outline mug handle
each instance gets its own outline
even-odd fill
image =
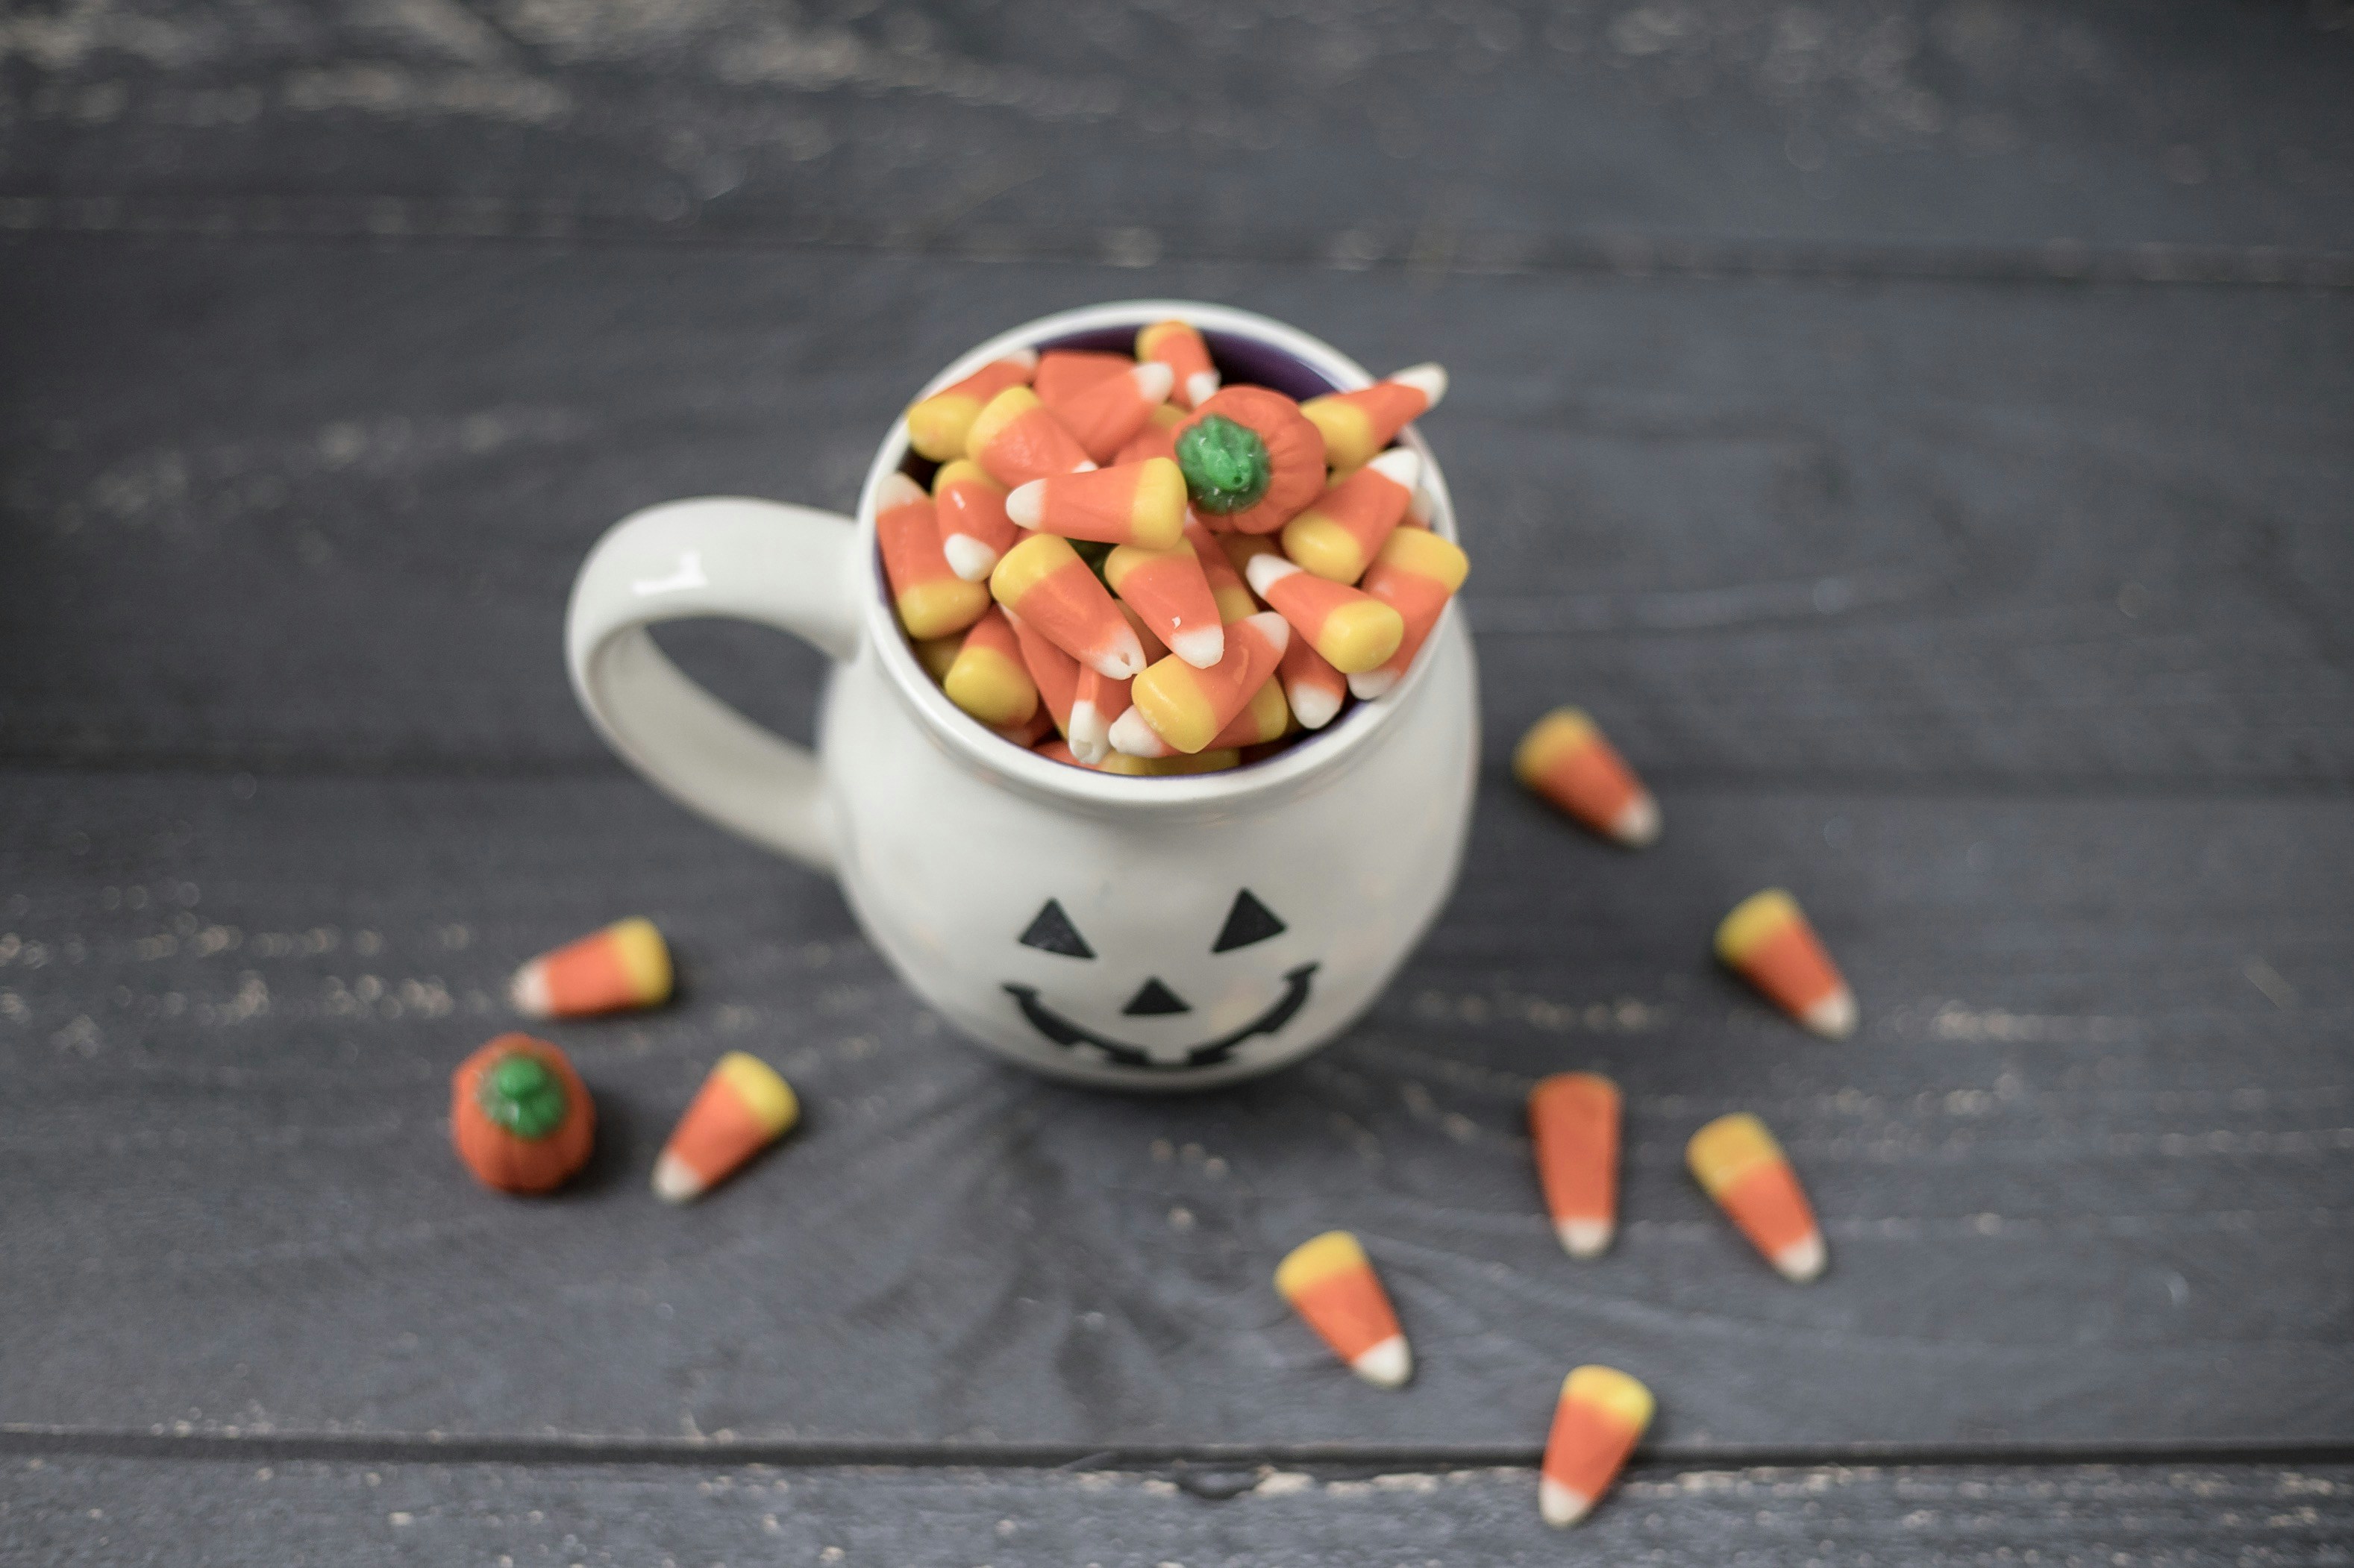
[[[751,722],[688,678],[657,649],[646,628],[667,620],[714,616],[745,620],[793,633],[839,662],[854,656],[859,637],[852,520],[815,509],[742,497],[706,497],[655,504],[615,523],[592,549],[576,578],[567,610],[565,649],[575,694],[605,741],[663,792],[727,829],[821,872],[832,871],[833,853],[820,762],[811,752]]]

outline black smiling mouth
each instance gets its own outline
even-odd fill
[[[1036,988],[1008,982],[1003,989],[1016,999],[1028,1021],[1043,1034],[1063,1047],[1092,1046],[1116,1065],[1151,1071],[1185,1071],[1222,1064],[1247,1039],[1278,1031],[1307,1003],[1312,976],[1320,965],[1311,962],[1293,969],[1285,975],[1286,991],[1264,1012],[1245,1026],[1219,1039],[1191,1048],[1182,1061],[1157,1060],[1144,1049],[1102,1036],[1072,1022],[1047,1007],[1040,999]]]

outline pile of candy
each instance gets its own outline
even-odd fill
[[[1417,453],[1390,445],[1402,429],[1442,397],[1447,377],[1437,365],[1412,367],[1370,387],[1299,401],[1264,386],[1225,386],[1199,332],[1172,320],[1142,328],[1134,354],[1028,350],[996,361],[907,409],[910,447],[933,471],[928,493],[910,472],[889,475],[876,494],[878,544],[896,609],[920,662],[957,706],[1013,742],[1069,765],[1131,775],[1209,772],[1256,760],[1333,721],[1352,701],[1381,697],[1407,672],[1469,567],[1462,550],[1427,527]]]

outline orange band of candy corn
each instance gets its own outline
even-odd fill
[[[1374,670],[1394,655],[1405,635],[1405,620],[1396,608],[1354,588],[1310,574],[1278,554],[1270,553],[1253,558],[1246,574],[1251,588],[1343,674]]]
[[[1223,657],[1225,639],[1219,608],[1194,546],[1181,536],[1173,546],[1158,550],[1134,545],[1119,545],[1104,561],[1104,578],[1119,599],[1140,615],[1171,652],[1199,669],[1213,666]]]
[[[910,407],[906,416],[911,444],[921,456],[937,462],[952,458],[963,451],[971,424],[990,400],[1002,389],[1028,382],[1038,361],[1034,351],[1024,350],[981,367],[977,372]]]
[[[1573,1072],[1542,1079],[1529,1097],[1528,1110],[1535,1159],[1549,1213],[1564,1248],[1575,1256],[1593,1256],[1606,1248],[1615,1229],[1622,1100],[1615,1083],[1596,1075]]]
[[[934,478],[932,493],[944,557],[957,576],[967,581],[983,582],[1002,553],[1015,542],[1019,533],[1004,511],[1005,490],[970,459],[959,458],[943,464]]]
[[[1124,354],[1091,351],[1058,350],[1043,353],[1029,385],[1049,407],[1114,375],[1123,374],[1134,366],[1135,358]]]
[[[1134,463],[1155,456],[1174,461],[1176,455],[1174,437],[1176,428],[1185,416],[1184,410],[1165,402],[1154,409],[1143,428],[1115,453],[1112,466]]]
[[[1174,374],[1172,395],[1187,408],[1197,408],[1217,391],[1221,380],[1205,343],[1198,331],[1186,323],[1173,320],[1150,324],[1140,330],[1136,340],[1136,357],[1166,365]]]
[[[991,577],[990,591],[1002,605],[1076,660],[1114,678],[1129,678],[1144,669],[1143,646],[1107,589],[1065,538],[1043,532],[1024,540],[1007,552]]]
[[[1278,670],[1292,713],[1305,729],[1320,729],[1335,718],[1349,693],[1347,679],[1303,639],[1294,638],[1288,642]]]
[[[1575,1369],[1564,1381],[1548,1438],[1541,1475],[1541,1506],[1546,1521],[1561,1527],[1582,1520],[1618,1474],[1651,1420],[1655,1406],[1649,1390],[1641,1383],[1612,1368],[1588,1365]]]
[[[1165,550],[1181,542],[1185,511],[1185,483],[1175,462],[1157,457],[1134,464],[1051,477],[1023,484],[1006,498],[1007,515],[1015,524],[1066,537]]]
[[[1356,585],[1406,512],[1419,471],[1419,458],[1410,450],[1386,452],[1327,490],[1320,499],[1286,524],[1281,536],[1286,556],[1314,575],[1341,583]]]
[[[1008,616],[1017,639],[1022,660],[1056,730],[1066,736],[1082,668],[1075,659],[1026,623]]]
[[[1041,396],[1057,420],[1096,462],[1108,462],[1127,443],[1148,426],[1153,413],[1168,397],[1173,377],[1167,366],[1130,365],[1121,373],[1077,388],[1058,400]]]

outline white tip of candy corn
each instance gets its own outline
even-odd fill
[[[1281,615],[1271,610],[1262,610],[1237,621],[1236,625],[1247,624],[1255,627],[1268,642],[1278,658],[1288,647],[1291,634],[1289,625]]]
[[[1219,373],[1214,370],[1198,371],[1188,377],[1185,387],[1186,399],[1189,407],[1197,408],[1218,391],[1221,382]]]
[[[515,1009],[527,1016],[545,1018],[553,1016],[553,1001],[544,959],[535,959],[522,967],[512,979],[510,988],[511,1001]]]
[[[1035,529],[1044,517],[1044,481],[1031,481],[1017,487],[1006,496],[1004,507],[1008,519],[1020,527]]]
[[[1073,706],[1066,740],[1075,758],[1082,763],[1092,765],[1100,762],[1109,752],[1108,726],[1091,703],[1080,703]]]
[[[1608,1221],[1591,1219],[1568,1219],[1556,1222],[1556,1234],[1565,1251],[1574,1257],[1591,1258],[1599,1255],[1607,1249],[1614,1235],[1614,1225]]]
[[[1254,556],[1246,566],[1246,576],[1252,591],[1264,600],[1271,586],[1286,577],[1299,572],[1302,568],[1284,556],[1271,552]]]
[[[928,499],[922,487],[904,473],[895,471],[887,475],[878,483],[875,493],[875,509],[879,513]]]
[[[1340,694],[1326,688],[1302,685],[1295,691],[1288,691],[1293,713],[1304,728],[1310,730],[1320,729],[1337,715],[1341,705]]]
[[[1448,378],[1444,367],[1435,363],[1426,363],[1395,372],[1386,379],[1415,388],[1424,395],[1429,407],[1436,408],[1447,391]]]
[[[1802,1010],[1799,1020],[1808,1029],[1826,1038],[1845,1039],[1852,1033],[1858,1023],[1858,1009],[1851,991],[1843,984],[1834,991]]]
[[[1575,1525],[1584,1519],[1593,1507],[1594,1499],[1576,1491],[1560,1482],[1548,1478],[1541,1480],[1540,1501],[1541,1514],[1546,1523],[1556,1528],[1564,1528]]]
[[[1611,836],[1619,842],[1632,848],[1646,847],[1658,840],[1663,821],[1655,800],[1647,792],[1628,801],[1608,826]]]
[[[669,1202],[683,1203],[701,1195],[706,1186],[702,1177],[682,1159],[665,1151],[658,1160],[652,1178],[652,1188],[658,1196]]]
[[[964,581],[979,582],[986,579],[993,570],[1000,557],[999,552],[981,541],[970,535],[959,534],[947,536],[943,541],[943,553],[952,571]]]
[[[1097,470],[1098,465],[1091,460],[1084,460],[1068,471],[1075,473],[1094,471]]]
[[[1082,660],[1101,675],[1115,681],[1129,679],[1143,673],[1148,663],[1141,642],[1131,627],[1123,620],[1115,638],[1097,653]]]
[[[1149,758],[1163,758],[1172,754],[1172,749],[1146,720],[1140,710],[1132,706],[1111,725],[1108,737],[1111,747],[1127,755]]]
[[[1363,1351],[1350,1365],[1358,1377],[1378,1387],[1392,1389],[1402,1387],[1412,1374],[1412,1356],[1407,1342],[1402,1335],[1394,1335]]]
[[[1827,1249],[1819,1231],[1787,1246],[1771,1258],[1774,1267],[1788,1280],[1797,1283],[1810,1282],[1821,1275],[1827,1264]]]
[[[1371,701],[1384,695],[1395,683],[1398,677],[1396,673],[1384,668],[1350,674],[1348,680],[1352,694],[1361,700]]]
[[[1192,667],[1207,670],[1220,662],[1225,651],[1223,627],[1208,626],[1178,631],[1169,636],[1167,645],[1172,652]]]
[[[1409,449],[1398,448],[1381,452],[1370,461],[1367,466],[1409,492],[1417,488],[1423,461],[1418,453]]]
[[[1036,349],[1024,347],[1010,351],[1000,356],[1003,360],[1020,364],[1027,368],[1034,370],[1039,362],[1040,355]]]
[[[1174,371],[1168,366],[1155,361],[1138,364],[1129,372],[1141,398],[1149,404],[1160,404],[1169,400],[1174,383]]]

